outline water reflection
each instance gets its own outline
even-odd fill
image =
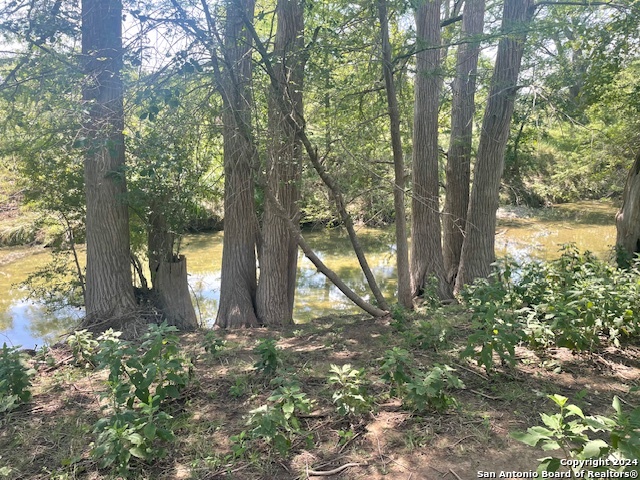
[[[607,255],[610,247],[615,241],[614,214],[616,209],[609,204],[582,202],[550,211],[538,212],[533,216],[527,211],[502,211],[496,234],[496,249],[499,256],[509,255],[520,262],[533,258],[544,259],[558,257],[559,245],[575,241],[581,250],[588,249],[602,257]],[[49,261],[50,257],[46,251],[30,249],[28,255],[20,257],[26,250],[2,249],[0,253],[0,341],[27,347],[51,343],[58,334],[70,330],[83,313],[73,308],[49,315],[44,308],[26,299],[26,292],[14,286]],[[205,325],[213,325],[219,302],[222,233],[189,235],[183,242],[183,253],[187,256],[190,284],[197,312]],[[294,318],[301,323],[332,313],[359,313],[358,309],[300,253]],[[304,234],[308,241],[330,268],[337,272],[349,287],[369,301],[373,298],[369,291],[347,237],[338,228]],[[393,228],[383,229],[360,229],[360,240],[367,254],[367,258],[385,296],[393,300],[396,289]],[[2,264],[3,259],[13,255],[14,261]]]

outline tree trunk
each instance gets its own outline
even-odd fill
[[[468,211],[465,235],[455,288],[458,292],[467,284],[472,283],[474,279],[487,277],[490,273],[492,264],[495,260],[495,229],[501,176],[504,168],[504,156],[517,88],[517,83],[526,37],[526,29],[532,18],[534,10],[532,0],[505,0],[502,24],[502,38],[499,43],[494,71],[491,81],[489,97],[484,115]]]
[[[224,236],[221,277],[220,301],[216,325],[222,328],[234,328],[259,326],[255,311],[257,221],[254,207],[253,148],[249,138],[243,130],[250,122],[252,101],[250,87],[252,71],[251,48],[251,39],[244,27],[244,17],[253,18],[255,0],[230,0],[227,4],[227,14],[225,30],[225,64],[222,96],[225,101],[223,116],[223,138],[225,183],[224,192]]]
[[[421,295],[425,288],[425,283],[434,277],[439,298],[444,299],[451,297],[451,286],[446,282],[442,249],[441,227],[439,205],[439,182],[438,115],[441,85],[441,51],[440,0],[423,0],[415,11],[417,32],[418,52],[416,56],[416,65],[413,144],[412,176],[413,180],[412,214],[411,273],[411,291],[413,296]]]
[[[620,266],[626,266],[635,255],[640,252],[640,155],[638,155],[628,175],[623,195],[623,201],[620,209],[616,216],[616,226],[617,230],[616,245],[618,248],[623,250],[622,256],[619,255],[618,262]]]
[[[152,283],[152,296],[157,306],[162,312],[168,324],[175,326],[179,329],[188,331],[196,329],[198,325],[196,314],[190,297],[187,275],[186,260],[184,256],[175,256],[173,252],[174,244],[174,235],[170,232],[164,215],[153,208],[149,221],[148,246],[149,265]]]
[[[473,120],[475,109],[475,92],[478,60],[480,48],[480,37],[483,31],[485,0],[466,0],[464,8],[461,43],[458,48],[456,59],[456,74],[453,85],[451,124],[451,132],[446,169],[446,180],[447,184],[443,222],[444,246],[444,262],[447,278],[450,285],[454,285],[459,265],[464,235],[469,198],[470,182],[470,170],[472,145]]]
[[[168,324],[175,326],[180,330],[185,331],[190,331],[198,328],[198,323],[195,311],[192,303],[187,280],[187,264],[185,256],[181,255],[177,257],[173,256],[170,260],[162,259],[158,266],[153,285],[154,296],[161,311]]]
[[[302,111],[295,111],[296,115],[286,117],[287,121],[296,133],[304,148],[314,168],[333,196],[336,206],[344,225],[364,275],[380,309],[388,310],[388,305],[379,288],[367,261],[366,257],[357,237],[352,219],[346,209],[346,203],[338,185],[325,168],[318,154],[317,147],[312,144],[305,130],[306,123]],[[278,81],[278,77],[272,64],[270,56],[252,24],[246,21],[246,26],[250,31],[255,43],[256,48],[262,59],[264,67],[270,79],[273,90],[281,93],[274,97],[280,102],[282,111],[294,111],[288,104],[289,98],[281,91],[282,87]]]
[[[109,327],[109,319],[124,319],[136,309],[130,263],[129,223],[126,197],[124,136],[123,87],[120,75],[122,64],[122,3],[117,0],[82,0],[82,58],[85,81],[83,89],[83,100],[88,113],[83,126],[87,147],[84,162],[84,169],[86,196],[86,233],[87,255],[86,280],[86,320],[89,325],[98,323],[105,329]]]
[[[303,4],[298,0],[279,0],[276,7],[277,23],[274,50],[276,75],[281,88],[270,92],[272,97],[269,107],[269,130],[270,142],[266,167],[266,188],[269,188],[294,224],[299,222],[300,214],[298,205],[301,170],[301,144],[294,129],[287,120],[287,116],[296,117],[296,111],[302,112],[304,68],[303,55],[304,43]],[[261,252],[259,256],[260,274],[256,297],[256,311],[261,322],[266,325],[284,325],[293,323],[293,310],[296,282],[298,251],[297,238],[288,230],[285,219],[275,213],[273,202],[265,202],[262,232]],[[283,94],[287,97],[284,102],[275,96]],[[288,105],[291,111],[283,111],[281,105]]]
[[[391,139],[394,162],[394,200],[396,244],[398,287],[398,303],[405,308],[412,309],[412,297],[410,283],[408,247],[406,226],[405,199],[404,162],[400,132],[400,117],[393,77],[393,66],[391,60],[391,48],[389,38],[387,9],[386,0],[378,0],[378,7],[382,41],[383,76],[384,75],[390,124]]]

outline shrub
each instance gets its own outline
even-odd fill
[[[150,325],[139,346],[120,339],[120,332],[106,331],[98,339],[93,358],[98,369],[105,369],[109,372],[107,382],[108,389],[102,393],[102,397],[108,400],[109,415],[99,420],[93,428],[97,437],[91,454],[98,459],[101,467],[115,468],[120,475],[125,475],[130,468],[131,456],[148,462],[165,456],[166,450],[158,444],[158,440],[166,442],[173,440],[174,436],[169,423],[172,417],[168,412],[168,400],[177,398],[190,379],[190,363],[181,356],[175,327],[164,325]]]
[[[346,364],[341,367],[336,365],[331,365],[330,368],[329,384],[333,386],[334,390],[332,398],[334,404],[336,405],[338,414],[343,416],[356,415],[369,411],[371,402],[366,392],[364,381],[364,370],[352,368],[351,364]]]
[[[273,446],[279,454],[284,456],[290,451],[294,439],[300,437],[305,438],[307,442],[311,442],[311,435],[302,428],[298,416],[300,414],[309,413],[314,403],[305,393],[301,391],[298,385],[282,386],[275,390],[267,400],[269,403],[250,411],[250,415],[247,424],[250,428],[248,435],[253,440],[260,439]],[[232,448],[234,452],[246,451],[246,434],[243,432],[235,437],[236,441]]]
[[[29,368],[25,360],[24,355],[20,352],[19,347],[9,347],[4,343],[1,351],[0,349],[0,413],[12,410],[25,403],[31,399],[31,393],[29,389],[31,386],[31,377],[35,374],[35,370]]]
[[[562,457],[550,456],[541,459],[537,471],[556,472],[563,465],[569,465],[576,478],[582,478],[584,470],[595,471],[639,471],[640,445],[640,408],[635,408],[629,415],[623,412],[619,398],[614,397],[613,404],[615,417],[597,416],[586,416],[578,406],[567,403],[569,399],[560,395],[550,395],[549,397],[559,408],[559,413],[552,415],[541,413],[541,418],[545,426],[530,427],[526,432],[513,432],[511,436],[528,445],[541,448],[545,451],[558,450],[562,452]],[[590,432],[602,437],[602,433],[608,433],[608,442],[601,438],[589,437]],[[597,463],[595,459],[604,459]],[[636,478],[632,475],[624,478]],[[590,462],[583,463],[583,459]]]
[[[254,349],[254,353],[258,354],[260,358],[254,366],[258,371],[268,375],[273,375],[283,363],[280,350],[276,347],[276,341],[272,339],[261,339]]]

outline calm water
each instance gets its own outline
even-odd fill
[[[581,250],[588,249],[605,258],[615,241],[614,207],[609,203],[581,202],[534,213],[518,209],[501,211],[496,236],[497,255],[509,255],[520,261],[533,258],[548,259],[558,255],[559,246],[564,243],[575,242]],[[49,252],[41,249],[11,248],[0,250],[0,342],[27,347],[53,343],[57,335],[71,329],[83,313],[75,308],[52,314],[34,300],[26,298],[27,292],[18,286],[27,276],[50,260]],[[183,253],[187,256],[190,285],[195,296],[196,311],[205,325],[212,325],[216,314],[219,297],[222,233],[187,236],[183,242]],[[337,312],[354,313],[359,312],[304,256],[300,255],[294,319],[300,322]],[[340,275],[352,289],[365,297],[369,297],[365,282],[347,238],[336,229],[304,234],[325,263]],[[394,237],[392,229],[360,229],[361,241],[368,254],[368,259],[386,297],[392,298],[396,288],[394,253]]]

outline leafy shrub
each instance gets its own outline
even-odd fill
[[[273,375],[283,363],[280,350],[276,347],[276,341],[272,339],[261,339],[254,349],[254,353],[258,354],[260,358],[258,362],[254,366],[258,371],[268,375]]]
[[[205,350],[211,357],[216,358],[219,356],[226,347],[227,341],[221,338],[220,338],[216,332],[210,329],[205,335],[202,343]]]
[[[411,378],[414,359],[407,350],[395,346],[392,350],[387,350],[384,355],[380,369],[383,372],[381,378],[392,385],[391,395],[401,395],[404,391],[404,386]]]
[[[567,403],[569,399],[560,395],[550,395],[549,397],[559,408],[559,413],[552,415],[540,413],[544,426],[531,427],[525,432],[513,432],[511,436],[528,445],[541,448],[545,451],[554,450],[561,450],[563,457],[549,456],[541,459],[537,471],[557,472],[562,464],[570,466],[576,478],[582,478],[584,470],[603,471],[638,471],[640,452],[640,408],[636,408],[629,414],[623,413],[619,398],[615,397],[612,404],[616,414],[613,418],[602,416],[586,416],[578,406]],[[600,438],[590,438],[589,432],[597,434],[609,433],[609,443]],[[591,462],[579,463],[583,460],[591,460]],[[603,462],[595,462],[596,459],[603,459]]]
[[[497,353],[502,363],[513,364],[515,346],[523,341],[533,348],[546,348],[550,346],[566,347],[575,351],[592,350],[598,347],[604,337],[608,343],[618,346],[623,338],[639,335],[640,329],[640,271],[637,264],[628,269],[620,269],[597,259],[589,252],[581,253],[572,245],[565,245],[558,259],[544,263],[534,262],[520,265],[507,261],[495,265],[495,271],[488,280],[478,280],[462,292],[463,300],[471,310],[475,333],[469,336],[467,348],[462,352],[462,357],[474,357],[488,372],[494,367],[493,354]]]
[[[454,388],[464,388],[462,381],[451,372],[455,370],[446,365],[442,366],[436,365],[428,372],[424,372],[412,366],[415,362],[412,356],[405,349],[396,348],[386,351],[381,368],[382,374],[381,378],[392,385],[391,394],[401,398],[405,407],[415,411],[438,410],[444,410],[457,404],[456,400],[447,394],[447,390]]]
[[[67,344],[71,347],[74,357],[77,363],[83,363],[87,366],[94,366],[94,356],[99,343],[94,339],[92,334],[85,329],[82,330],[76,331],[70,335],[67,340]]]
[[[418,411],[434,410],[439,411],[443,411],[452,406],[457,406],[457,402],[454,397],[447,394],[447,390],[453,388],[460,389],[464,388],[463,382],[456,376],[452,373],[454,369],[446,365],[442,366],[435,365],[429,372],[422,372],[416,371],[411,379],[406,385],[406,395],[404,399],[404,404],[413,410]]]
[[[343,365],[342,367],[331,364],[330,369],[329,384],[333,385],[334,391],[332,398],[334,404],[336,404],[338,413],[343,416],[352,415],[357,415],[369,411],[371,402],[367,395],[364,383],[364,370],[352,368],[350,364]]]
[[[172,417],[167,412],[167,401],[178,397],[190,379],[190,363],[181,356],[175,327],[164,325],[150,325],[139,346],[120,339],[120,332],[106,331],[99,337],[93,358],[98,369],[108,370],[107,389],[101,396],[109,401],[110,414],[95,423],[94,432],[97,436],[91,454],[98,459],[101,467],[115,468],[120,475],[125,475],[130,467],[131,456],[148,462],[165,456],[166,450],[157,444],[158,440],[167,442],[174,439],[169,423]]]
[[[31,393],[29,389],[31,386],[31,378],[36,372],[28,367],[23,354],[20,352],[18,347],[9,347],[4,343],[1,351],[0,349],[0,413],[12,410],[31,399]]]
[[[251,439],[260,439],[273,446],[279,454],[286,455],[292,447],[292,443],[295,438],[302,437],[310,443],[311,435],[302,428],[297,415],[309,413],[314,403],[305,393],[301,391],[298,385],[280,387],[267,399],[268,403],[250,411],[250,415],[247,424],[250,428],[248,435]],[[236,448],[232,448],[234,452],[246,451],[246,446],[242,443],[247,435],[240,434],[236,439]]]
[[[405,344],[408,348],[418,348],[424,350],[437,350],[445,346],[448,342],[447,336],[449,332],[447,328],[440,325],[434,322],[425,320],[420,320],[414,327],[403,332]]]
[[[525,337],[524,329],[518,315],[521,311],[521,302],[513,288],[512,273],[515,264],[506,260],[503,264],[498,264],[489,279],[479,279],[472,285],[467,287],[462,293],[463,300],[472,310],[472,328],[476,331],[468,337],[468,343],[466,348],[461,354],[461,358],[472,357],[489,372],[494,368],[493,353],[497,354],[503,364],[507,363],[511,365],[515,362],[515,348]]]

